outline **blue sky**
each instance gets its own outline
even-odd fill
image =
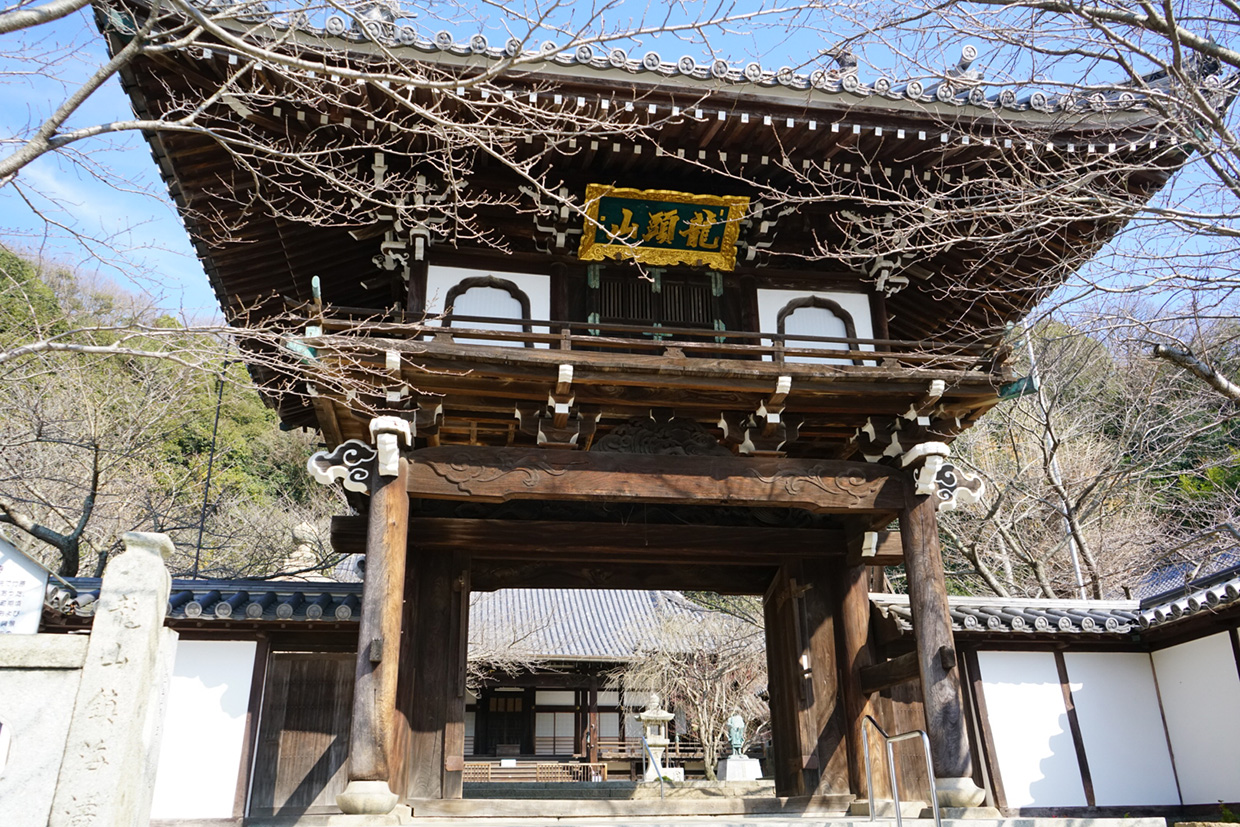
[[[82,143],[80,156],[46,155],[21,170],[15,185],[0,187],[0,241],[65,266],[99,274],[128,289],[143,293],[160,306],[198,317],[217,312],[216,301],[141,135],[132,133]],[[0,138],[5,152],[13,145],[9,141],[48,115],[72,84],[105,59],[101,40],[83,12],[38,31],[38,37],[5,35],[0,61]],[[104,123],[133,116],[128,101],[115,77],[90,98],[70,124]],[[54,66],[57,74],[28,74],[36,61]],[[84,242],[75,241],[65,227],[83,235]]]

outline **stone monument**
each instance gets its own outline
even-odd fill
[[[81,672],[81,677],[47,827],[145,827],[148,823],[166,687],[169,681],[177,634],[163,626],[172,581],[164,562],[174,549],[167,535],[131,532],[124,535],[126,551],[111,561],[106,569]]]
[[[732,755],[719,762],[716,775],[720,781],[749,781],[758,779],[761,775],[760,762],[743,754],[745,731],[745,721],[736,710],[727,721],[728,735]]]

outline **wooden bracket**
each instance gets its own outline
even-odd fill
[[[788,443],[796,440],[799,434],[800,419],[784,417],[784,404],[791,390],[791,376],[779,376],[774,393],[760,404],[755,412],[743,414],[732,412],[721,412],[720,425],[724,432],[726,441],[737,446],[737,450],[741,455],[782,457],[787,454],[783,449]]]
[[[533,437],[540,447],[567,449],[587,448],[595,433],[601,413],[595,408],[577,407],[571,391],[573,370],[571,365],[561,365],[557,383],[544,406],[518,405],[514,410],[519,430]]]
[[[877,530],[864,532],[848,538],[846,561],[848,566],[868,565],[879,566],[898,565],[903,562],[903,553],[901,536],[898,531]]]
[[[935,405],[943,395],[946,389],[944,380],[937,379],[931,381],[927,393],[911,404],[909,410],[902,415],[904,419],[915,422],[927,428],[930,424],[930,414]]]
[[[945,671],[949,671],[955,668],[957,664],[957,657],[954,648],[950,646],[944,645],[939,648],[938,653],[940,664]]]
[[[368,661],[375,664],[381,663],[383,655],[383,641],[379,638],[372,639],[368,648]]]

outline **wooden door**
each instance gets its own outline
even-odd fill
[[[294,816],[305,814],[336,812],[335,797],[347,784],[348,743],[356,657],[353,653],[275,653],[271,656],[264,695],[249,810],[251,816]]]

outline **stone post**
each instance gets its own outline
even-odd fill
[[[52,827],[145,827],[148,823],[162,719],[162,706],[177,634],[163,627],[172,581],[163,561],[174,551],[172,541],[164,534],[130,532],[124,535],[126,550],[107,565],[92,627],[48,824]]]

